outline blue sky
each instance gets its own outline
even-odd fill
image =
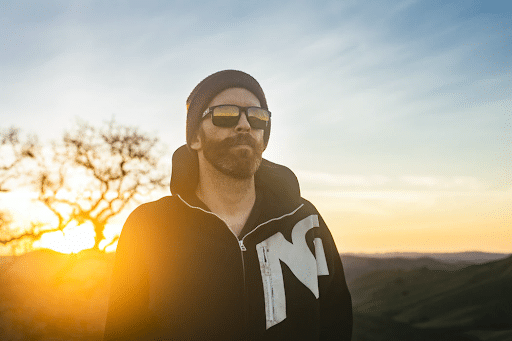
[[[492,201],[499,212],[507,212],[512,180],[512,146],[511,40],[512,4],[504,1],[227,1],[137,1],[0,2],[0,128],[16,125],[24,132],[38,134],[43,140],[57,137],[73,126],[75,116],[97,125],[115,115],[117,121],[154,133],[169,146],[170,153],[185,141],[185,100],[195,85],[209,74],[224,69],[240,69],[253,75],[264,88],[273,117],[272,133],[265,157],[288,166],[299,176],[304,194],[328,214],[333,230],[342,231],[347,228],[337,223],[349,214],[395,214],[397,198],[401,198],[406,211],[420,205],[425,213],[445,206],[446,202],[469,200],[476,197],[486,202]],[[497,224],[500,233],[509,233],[506,220]],[[462,195],[466,200],[452,199],[451,195]],[[371,249],[397,249],[391,245]],[[350,238],[345,230],[338,238]]]

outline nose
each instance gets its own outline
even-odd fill
[[[243,112],[240,116],[240,118],[236,127],[235,128],[236,131],[239,132],[250,131],[251,127],[247,119],[247,115],[246,112]]]

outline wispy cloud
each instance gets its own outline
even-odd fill
[[[303,186],[309,189],[317,187],[330,190],[335,189],[346,189],[360,188],[363,192],[368,189],[385,190],[391,189],[408,191],[413,190],[418,190],[459,191],[478,191],[488,189],[489,185],[475,177],[469,176],[429,176],[407,175],[400,176],[368,175],[340,174],[334,174],[323,172],[297,170],[295,173]]]
[[[381,186],[389,183],[392,180],[388,177],[380,175],[369,176],[341,174],[331,174],[323,172],[318,172],[297,170],[295,173],[302,183],[310,185],[323,185],[341,187],[350,187],[354,186],[361,187],[368,187]]]
[[[472,191],[485,189],[487,187],[480,181],[477,178],[468,176],[442,177],[435,177],[415,176],[403,176],[399,178],[400,182],[411,186],[445,190],[457,190],[455,189]]]

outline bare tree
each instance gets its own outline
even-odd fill
[[[141,132],[136,128],[120,125],[112,120],[100,128],[94,127],[84,122],[78,122],[74,130],[64,134],[61,142],[52,144],[49,148],[42,148],[36,156],[38,165],[37,170],[31,171],[32,183],[38,193],[38,199],[58,220],[57,226],[50,229],[35,225],[23,234],[0,242],[5,244],[15,239],[25,238],[38,239],[41,235],[50,231],[61,231],[74,220],[79,225],[85,222],[90,222],[94,228],[95,234],[94,248],[99,250],[101,242],[106,238],[104,234],[105,227],[113,217],[117,215],[131,203],[137,203],[152,192],[167,186],[169,173],[161,163],[163,151],[159,149],[158,139]],[[101,248],[102,250],[116,242],[119,236],[116,237]]]
[[[59,228],[63,228],[73,220],[80,224],[88,221],[94,226],[95,236],[94,248],[99,249],[99,244],[105,239],[104,232],[106,224],[129,204],[138,200],[156,190],[167,186],[168,171],[160,164],[162,153],[157,150],[158,139],[140,132],[137,128],[122,126],[112,120],[103,127],[98,129],[84,122],[78,123],[75,130],[64,135],[62,144],[52,146],[51,162],[42,162],[41,169],[35,182],[39,193],[38,198],[58,219]],[[118,236],[104,247],[115,243]]]

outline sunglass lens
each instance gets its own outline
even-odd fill
[[[248,120],[252,128],[257,129],[265,129],[270,118],[269,112],[265,109],[252,107],[253,108],[248,108],[247,114],[248,118]]]
[[[221,106],[214,108],[212,118],[213,124],[220,127],[231,127],[235,126],[238,122],[239,116],[239,111],[238,107],[234,106]]]

